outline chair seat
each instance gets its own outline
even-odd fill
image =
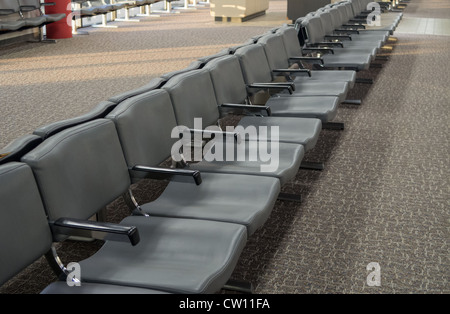
[[[249,159],[250,153],[258,153],[260,148],[258,141],[242,141],[241,143],[234,146],[234,161],[226,161],[214,160],[210,161],[204,160],[190,165],[190,169],[196,169],[205,172],[241,174],[275,177],[279,179],[282,186],[290,180],[294,178],[297,173],[304,155],[305,151],[303,146],[298,144],[284,143],[278,143],[279,152],[278,156],[273,156],[276,160],[263,161],[258,154],[256,162]],[[242,150],[246,156],[242,160],[237,158],[237,152]],[[271,169],[271,161],[276,163],[276,169]],[[224,142],[223,152],[226,152],[226,143]],[[263,165],[270,168],[262,168]]]
[[[66,14],[62,13],[60,14],[47,14],[43,15],[45,18],[47,22],[55,22],[64,19],[66,16]]]
[[[24,20],[19,20],[17,21],[1,21],[0,24],[0,30],[3,31],[15,31],[21,29],[21,28],[26,26],[26,24]]]
[[[272,117],[276,116],[285,117],[293,117],[316,118],[322,120],[322,122],[327,122],[331,121],[336,117],[339,100],[337,97],[314,97],[273,97],[266,103],[271,109]]]
[[[349,88],[348,82],[326,82],[326,85],[322,82],[316,81],[311,81],[307,82],[301,81],[294,82],[295,86],[295,90],[292,95],[285,91],[278,95],[285,95],[301,97],[307,96],[331,96],[338,97],[340,102],[344,101]]]
[[[245,226],[235,224],[189,219],[131,216],[124,219],[120,224],[138,227],[141,240],[138,245],[132,246],[128,243],[107,241],[102,248],[89,258],[79,263],[81,268],[81,281],[89,282],[131,286],[177,293],[214,293],[221,289],[232,273],[247,239]]]
[[[295,76],[294,82],[308,82],[312,81],[329,82],[338,82],[343,81],[349,83],[349,89],[353,88],[356,80],[356,72],[347,70],[336,71],[330,70],[325,70],[321,71],[311,71],[311,77],[303,73],[302,76]]]
[[[235,175],[208,173],[202,173],[202,184],[198,186],[194,184],[172,181],[168,185],[162,194],[153,202],[141,205],[142,209],[149,214],[155,216],[173,217],[212,220],[240,224],[247,227],[249,236],[262,226],[269,216],[280,191],[280,184],[277,178],[242,175]]]
[[[365,70],[369,69],[370,64],[371,60],[371,55],[367,54],[353,54],[349,52],[349,53],[335,55],[331,54],[323,55],[322,58],[324,61],[324,66],[334,68],[355,68],[359,70]]]
[[[299,144],[303,145],[305,147],[305,151],[308,151],[314,147],[320,134],[322,125],[321,120],[317,119],[294,117],[266,117],[244,116],[237,125],[246,128],[250,126],[255,126],[259,127],[263,126],[267,127],[268,131],[266,135],[260,133],[257,138],[250,138],[249,140],[271,140],[271,134],[270,130],[275,126],[279,127],[279,138],[280,142]]]
[[[46,18],[43,16],[40,16],[36,17],[28,18],[24,19],[25,23],[26,26],[28,27],[32,26],[31,27],[37,26],[35,27],[42,25],[46,23]]]

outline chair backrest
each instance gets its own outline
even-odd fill
[[[33,149],[37,146],[42,142],[42,138],[36,135],[30,134],[18,138],[9,143],[9,144],[0,150],[0,165],[3,164],[14,161],[20,161],[21,157]]]
[[[353,11],[353,15],[355,16],[361,13],[362,9],[361,10],[361,6],[359,2],[355,0],[349,0],[350,3]]]
[[[347,23],[348,21],[354,17],[352,9],[350,3],[344,3],[335,7],[338,11],[339,12],[339,16],[341,20],[341,25]]]
[[[277,33],[281,35],[282,35],[282,37],[286,53],[288,57],[298,57],[302,55],[302,52],[300,43],[298,38],[298,34],[296,29],[292,27],[283,27],[279,29],[278,29]]]
[[[271,34],[263,37],[257,42],[262,45],[266,54],[267,60],[271,69],[286,69],[290,66],[289,62],[289,58],[285,49],[282,35],[278,34]]]
[[[270,67],[268,63],[266,55],[263,47],[259,44],[254,44],[256,45],[246,46],[241,48],[236,51],[235,54],[239,59],[246,84],[261,83],[266,83],[272,81],[272,76]]]
[[[332,19],[331,14],[327,11],[321,11],[319,14],[318,12],[316,16],[319,17],[322,24],[322,29],[323,27],[324,34],[331,34],[333,33],[335,29]]]
[[[213,84],[217,102],[220,105],[225,103],[240,104],[244,104],[247,97],[247,90],[239,60],[237,56],[233,55],[228,55],[209,61],[204,68],[209,71]]]
[[[216,125],[219,120],[220,116],[213,85],[209,72],[204,69],[179,74],[168,81],[162,88],[169,93],[174,110],[176,119],[178,125],[190,128],[194,128],[194,118],[202,118],[203,128],[212,125]]]
[[[18,0],[21,10],[25,12],[27,11],[31,11],[40,9],[41,3],[40,5],[40,0]]]
[[[332,7],[325,10],[325,11],[329,13],[330,15],[331,22],[333,27],[333,30],[335,30],[341,27],[344,23],[343,19],[345,18],[341,17],[341,13],[339,11],[338,7]]]
[[[39,136],[44,140],[55,134],[60,132],[68,128],[88,122],[96,119],[103,118],[117,105],[113,102],[107,101],[103,101],[93,108],[92,110],[85,114],[77,117],[56,122],[40,127],[32,133]]]
[[[89,218],[128,190],[130,183],[129,173],[114,123],[110,120],[104,119],[99,119],[64,130],[49,138],[22,158],[22,162],[27,163],[32,169],[40,190],[44,206],[50,220],[56,220],[62,217],[81,219]]]
[[[11,14],[20,12],[20,6],[18,0],[3,0],[1,1],[0,2],[0,13]]]
[[[320,17],[316,16],[311,18],[303,20],[302,24],[305,28],[307,36],[307,38],[305,38],[305,43],[310,44],[314,44],[320,42],[322,42],[325,34]]]
[[[0,255],[0,286],[45,254],[51,248],[52,242],[52,237],[50,229],[45,213],[37,186],[31,170],[26,164],[17,162],[12,162],[0,166],[0,249],[2,253]]]
[[[156,166],[160,164],[171,156],[171,149],[177,138],[171,138],[171,132],[177,125],[170,97],[167,91],[163,89],[157,89],[128,99],[117,106],[106,118],[114,121],[122,146],[125,158],[129,167],[137,165]],[[145,174],[133,173],[135,179],[144,178]]]

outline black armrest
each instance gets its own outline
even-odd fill
[[[334,54],[334,50],[332,48],[320,47],[303,47],[302,50],[303,51],[307,52],[308,51],[325,53],[329,53]]]
[[[333,46],[344,47],[343,43],[341,42],[324,41],[324,42],[315,43],[314,45],[309,46],[309,45],[304,48],[309,48],[320,47],[318,48],[325,46]],[[331,48],[326,48],[329,49],[333,49]]]
[[[365,29],[366,27],[365,25],[361,24],[343,24],[342,27],[347,27],[359,29]]]
[[[248,112],[253,113],[265,111],[267,115],[267,116],[271,116],[271,110],[269,106],[252,105],[236,104],[232,104],[224,103],[226,104],[221,104],[218,109],[225,109],[229,111],[231,110],[232,111],[236,113]]]
[[[359,31],[355,29],[336,29],[336,32],[344,32],[348,34],[351,33],[359,34]]]
[[[201,174],[199,170],[176,169],[167,168],[153,167],[143,166],[137,165],[130,168],[131,171],[141,171],[149,173],[152,175],[151,178],[159,180],[164,180],[171,179],[176,176],[185,177],[191,177],[194,181],[196,185],[200,185],[202,182]]]
[[[352,39],[352,37],[348,35],[327,35],[323,38],[328,39],[346,39],[351,41]]]
[[[291,74],[304,73],[308,74],[309,77],[311,77],[311,71],[308,69],[276,69],[272,71],[275,73],[287,73]]]
[[[289,60],[296,61],[303,61],[311,63],[317,63],[317,62],[323,65],[324,65],[324,62],[322,58],[318,57],[290,57]]]
[[[77,236],[102,240],[129,242],[134,246],[138,244],[140,240],[138,229],[134,226],[124,226],[116,224],[94,221],[77,219],[61,218],[57,220],[49,223],[56,241],[59,241],[68,237],[69,236]]]
[[[351,19],[347,22],[362,24],[364,24],[368,21],[365,19]]]
[[[201,134],[202,138],[203,138],[205,134],[209,135],[210,136],[214,135],[215,136],[229,137],[233,137],[234,139],[237,143],[241,143],[241,138],[239,133],[235,132],[227,132],[216,130],[218,131],[210,130],[205,130],[189,129],[191,135],[194,134]]]
[[[287,82],[285,83],[258,83],[248,84],[247,87],[251,89],[287,89],[290,94],[293,94],[293,92],[295,89],[295,85],[292,83]]]

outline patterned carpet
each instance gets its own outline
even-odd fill
[[[303,170],[283,190],[302,194],[302,204],[278,201],[267,224],[251,236],[232,277],[252,281],[256,294],[353,294],[450,293],[449,279],[450,269],[450,181],[450,132],[448,123],[450,98],[449,73],[445,68],[450,58],[450,37],[395,33],[397,40],[386,53],[389,57],[381,69],[375,68],[359,76],[374,78],[374,85],[356,85],[349,98],[363,98],[362,106],[341,105],[337,119],[347,125],[344,131],[323,130],[316,148],[305,156],[307,161],[324,161],[326,168],[322,172]],[[120,27],[115,30],[95,30],[89,35],[60,41],[55,45],[30,44],[6,49],[0,58],[1,97],[0,119],[1,145],[20,135],[30,132],[39,125],[79,114],[112,95],[143,85],[153,77],[186,66],[193,60],[241,42],[266,30],[268,26],[223,25],[211,22],[206,9]],[[55,278],[45,260],[41,259],[2,287],[0,292],[13,294],[38,293]],[[92,253],[101,243],[82,243],[68,242],[59,246],[63,262],[82,259]],[[139,201],[152,201],[164,187],[164,183],[147,181],[134,187]],[[108,221],[117,221],[129,213],[121,199],[108,206]],[[423,11],[429,16],[432,9],[426,9],[429,2],[416,0],[405,9],[405,17],[411,12],[416,18]],[[381,286],[370,286],[367,282],[369,263],[379,263]],[[272,9],[279,10],[286,1],[272,1]],[[447,1],[433,1],[433,8]]]

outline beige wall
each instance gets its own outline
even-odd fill
[[[266,11],[269,7],[269,0],[211,0],[210,2],[211,16],[234,17],[243,17],[251,15],[259,12]]]

